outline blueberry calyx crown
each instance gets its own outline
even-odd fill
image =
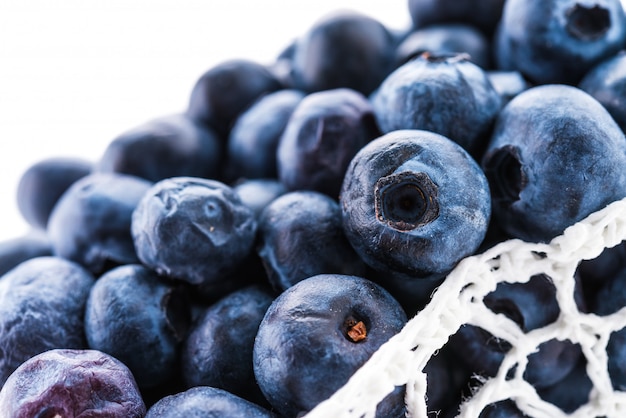
[[[611,18],[608,10],[596,4],[592,7],[587,7],[578,3],[566,11],[566,16],[567,22],[566,27],[568,32],[575,37],[582,40],[593,40],[601,38],[609,29],[611,25]]]
[[[367,328],[364,322],[358,319],[353,316],[349,316],[344,322],[344,335],[348,340],[352,342],[357,343],[364,340],[367,336]]]
[[[428,224],[436,219],[439,215],[438,194],[438,187],[425,172],[401,172],[380,178],[375,184],[375,211],[377,219],[400,231],[409,231]]]

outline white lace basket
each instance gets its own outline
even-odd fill
[[[608,317],[582,313],[577,309],[574,299],[574,273],[580,260],[594,259],[606,248],[612,247],[626,239],[626,199],[613,203],[567,229],[548,244],[536,244],[515,240],[502,242],[484,253],[463,259],[434,294],[429,304],[406,324],[403,330],[380,348],[363,367],[358,370],[344,387],[307,414],[306,418],[355,417],[374,417],[377,404],[397,386],[407,384],[406,400],[409,417],[428,417],[425,399],[427,377],[422,371],[429,360],[463,324],[474,324],[511,343],[512,348],[506,355],[497,375],[486,380],[472,396],[462,404],[457,417],[476,418],[486,405],[505,399],[513,399],[521,411],[534,418],[578,417],[583,418],[597,417],[620,418],[626,417],[626,392],[614,391],[608,373],[606,347],[611,332],[626,327],[626,307]],[[529,354],[533,353],[540,344],[554,338],[578,343],[587,360],[587,373],[593,385],[588,402],[569,415],[541,399],[533,387],[522,378]],[[525,333],[512,321],[500,314],[495,314],[483,304],[482,299],[501,282],[524,282],[541,272],[551,277],[557,290],[557,300],[561,312],[557,321],[547,326]],[[507,377],[507,372],[516,364],[515,375]]]

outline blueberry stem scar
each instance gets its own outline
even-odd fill
[[[367,336],[367,328],[363,322],[351,317],[346,320],[346,324],[347,328],[346,334],[349,340],[356,343],[364,340]]]

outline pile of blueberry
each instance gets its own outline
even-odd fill
[[[373,17],[350,11],[328,13],[302,34],[268,65],[241,59],[218,63],[197,80],[185,112],[155,118],[114,137],[97,162],[54,156],[32,165],[20,178],[16,202],[32,233],[0,243],[0,415],[4,417],[300,417],[334,393],[374,352],[429,302],[432,294],[460,260],[510,238],[547,243],[567,227],[626,195],[626,16],[620,0],[408,0],[411,28],[390,30]],[[428,410],[451,418],[485,376],[493,376],[511,344],[469,324],[461,328],[426,366]],[[592,385],[579,344],[555,339],[541,345],[529,358],[524,376],[542,398],[569,413],[587,402]],[[577,309],[606,316],[626,306],[626,243],[580,263],[575,279]],[[551,324],[560,316],[553,282],[545,273],[523,283],[502,283],[483,300],[488,308],[513,320],[525,332]],[[613,388],[626,391],[626,331],[614,332],[606,348]],[[398,387],[378,405],[377,417],[404,417],[404,387]],[[479,418],[526,417],[511,400],[487,406]]]

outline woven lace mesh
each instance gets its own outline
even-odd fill
[[[502,242],[484,253],[463,259],[434,294],[429,304],[406,324],[403,330],[380,348],[363,367],[358,370],[343,388],[307,414],[306,418],[353,417],[374,417],[377,403],[393,390],[395,386],[407,385],[406,401],[409,417],[426,417],[426,376],[422,371],[428,361],[463,324],[474,324],[511,343],[512,349],[507,353],[496,377],[488,378],[462,405],[456,417],[477,418],[485,406],[503,399],[513,399],[521,411],[534,418],[582,417],[626,417],[626,392],[614,391],[608,374],[606,345],[611,333],[626,326],[626,308],[608,316],[580,313],[574,301],[574,273],[580,261],[595,258],[606,248],[612,247],[626,239],[626,199],[613,203],[567,229],[548,244],[537,244],[514,240]],[[535,389],[522,378],[529,354],[533,353],[540,344],[553,338],[572,341],[579,344],[587,361],[587,373],[593,385],[588,402],[569,415],[539,397]],[[556,298],[560,308],[560,315],[557,321],[541,328],[525,333],[511,320],[488,309],[482,301],[484,296],[494,290],[499,282],[524,282],[541,272],[551,277],[557,290]],[[514,377],[506,375],[516,365]]]

